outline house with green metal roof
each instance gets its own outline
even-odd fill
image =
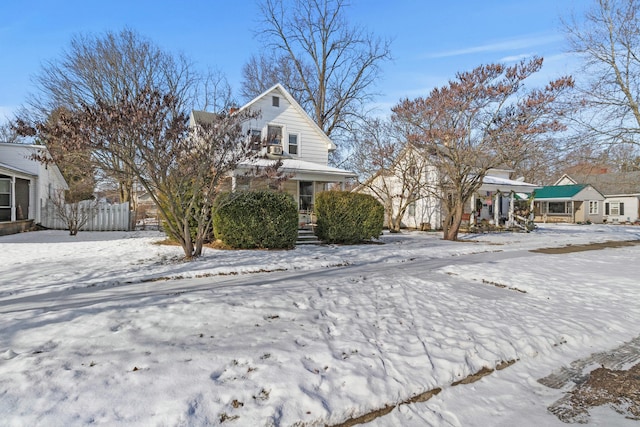
[[[588,184],[574,184],[572,185],[563,185],[545,186],[535,191],[534,196],[534,207],[535,221],[538,222],[599,223],[603,222],[605,196],[592,186]]]

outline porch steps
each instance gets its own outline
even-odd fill
[[[309,245],[316,244],[316,245],[321,243],[315,235],[313,229],[304,228],[298,230],[298,238],[296,242],[296,246],[301,245]]]

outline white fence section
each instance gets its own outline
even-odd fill
[[[80,228],[81,231],[130,231],[130,219],[129,202],[120,204],[95,204],[91,207],[88,220],[85,225]],[[55,208],[52,202],[41,203],[41,225],[47,228],[64,230],[68,228],[66,223],[56,214]]]

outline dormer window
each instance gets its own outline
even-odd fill
[[[272,96],[272,106],[275,107],[279,107],[279,99],[281,99],[277,96]]]

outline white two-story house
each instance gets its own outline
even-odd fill
[[[329,153],[337,148],[331,140],[316,124],[282,85],[276,84],[240,108],[260,112],[259,117],[244,124],[244,131],[248,138],[256,142],[253,146],[258,158],[243,163],[230,175],[230,187],[231,191],[259,188],[266,181],[253,179],[250,172],[256,168],[267,168],[279,160],[283,163],[278,170],[286,179],[279,185],[282,190],[292,195],[297,202],[300,212],[300,221],[301,225],[312,221],[315,197],[318,192],[326,190],[332,185],[344,187],[346,182],[356,177],[355,173],[328,165]],[[207,122],[207,115],[214,114],[201,111],[192,111],[191,120],[197,122]]]
[[[357,187],[355,191],[375,196],[385,207],[385,223],[391,228],[393,222],[398,226],[413,229],[432,230],[441,229],[446,215],[442,201],[443,194],[442,175],[430,160],[420,152],[410,148],[405,148],[389,169],[378,172]],[[517,223],[527,222],[521,211],[528,209],[527,200],[539,186],[519,180],[509,179],[510,169],[493,168],[488,170],[482,181],[481,185],[464,207],[462,221],[470,225],[476,225],[486,222],[491,224],[513,226]]]

